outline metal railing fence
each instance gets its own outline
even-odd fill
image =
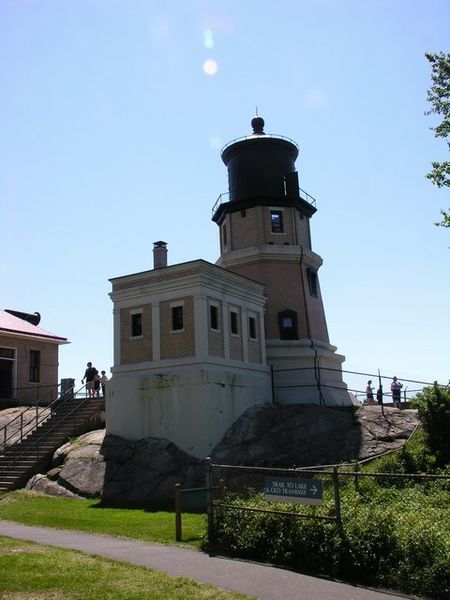
[[[274,535],[286,535],[291,526],[286,521],[302,519],[328,521],[339,535],[358,511],[362,519],[369,513],[383,526],[384,515],[392,516],[392,507],[395,506],[395,527],[416,527],[416,515],[421,514],[422,523],[439,523],[437,535],[442,542],[443,554],[450,541],[450,474],[439,475],[371,472],[361,470],[361,463],[348,464],[337,466],[298,468],[279,468],[221,465],[207,461],[206,482],[211,489],[221,483],[225,492],[222,497],[209,498],[207,511],[209,548],[211,553],[229,552],[245,528],[258,527],[262,519],[271,524]],[[284,482],[292,486],[292,482],[299,481],[299,488],[304,487],[304,481],[320,482],[321,504],[314,503],[313,496],[304,498],[302,503],[298,504],[289,497],[284,501],[268,501],[267,477],[282,486]]]
[[[212,214],[214,215],[218,208],[223,204],[230,202],[232,196],[239,195],[244,195],[249,198],[256,196],[260,197],[263,195],[256,193],[254,189],[250,189],[241,188],[230,192],[225,192],[219,195],[211,210]],[[298,200],[302,200],[315,207],[316,205],[316,199],[302,188],[298,187],[298,196],[289,196],[284,188],[284,194],[281,195],[282,198]]]
[[[44,400],[39,401],[23,410],[14,418],[9,421],[5,426],[0,429],[0,453],[13,444],[20,443],[35,431],[41,425],[51,417],[57,407],[63,406],[84,390],[86,386],[84,385],[77,391],[74,390],[74,386],[66,388],[61,391],[61,383],[57,387],[59,392],[56,398],[51,397]]]
[[[12,387],[10,390],[10,397],[5,400],[11,400],[22,405],[31,404],[35,405],[37,403],[41,404],[50,403],[58,397],[61,384],[53,383],[55,384],[40,384],[17,387]]]
[[[272,369],[272,381],[274,390],[316,388],[320,394],[321,389],[332,389],[352,392],[357,400],[363,403],[366,401],[365,381],[362,388],[343,385],[334,385],[331,383],[325,383],[320,373],[336,373],[341,374],[345,378],[346,374],[353,376],[359,376],[364,377],[366,381],[370,379],[377,383],[389,380],[385,390],[381,383],[381,399],[383,403],[388,403],[392,402],[392,394],[389,383],[393,376],[383,375],[379,373],[372,373],[325,367],[318,364],[310,367],[293,367],[281,369],[275,368]],[[433,386],[435,382],[430,382],[414,379],[402,378],[401,380],[404,386],[401,391],[400,397],[401,403],[406,404],[412,399],[415,394],[422,391],[424,387]],[[302,373],[307,383],[283,383],[277,382],[277,375],[285,373]],[[437,384],[442,387],[447,387],[447,384]],[[375,389],[373,394],[376,399]],[[410,383],[414,386],[410,388]]]
[[[40,446],[50,434],[57,430],[62,424],[66,423],[71,419],[75,422],[77,416],[81,407],[93,400],[87,396],[82,399],[75,398],[76,394],[71,388],[65,392],[66,393],[54,402],[52,412],[46,415],[42,415],[37,421],[33,420],[30,427],[24,432],[23,437],[20,441],[21,442],[38,430],[39,426],[43,424],[52,416],[58,413],[54,412],[61,407],[67,408],[71,406],[73,400],[77,400],[73,404],[72,408],[62,413],[60,418],[56,419],[52,426],[40,435],[36,435],[32,442],[26,449],[22,449],[18,443],[17,451],[11,460],[0,469],[0,475],[12,467],[23,457],[27,450],[31,449],[35,449],[37,458],[42,455]],[[6,451],[6,442],[4,449]],[[79,391],[86,386],[83,386]]]

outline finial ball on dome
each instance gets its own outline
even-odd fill
[[[253,134],[260,134],[258,135],[264,134],[264,125],[265,123],[263,118],[258,116],[257,116],[252,119],[251,123],[253,130]]]

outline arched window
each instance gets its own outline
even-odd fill
[[[284,310],[279,313],[279,317],[280,339],[287,340],[291,340],[298,339],[297,316],[297,312],[290,310]]]

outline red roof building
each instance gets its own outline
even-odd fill
[[[44,403],[54,398],[58,388],[58,361],[59,345],[69,343],[67,338],[53,334],[38,326],[41,316],[37,313],[32,314],[9,310],[0,310],[0,402],[3,406],[29,404],[38,400]]]

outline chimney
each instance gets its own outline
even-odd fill
[[[167,243],[163,241],[154,242],[153,254],[154,260],[154,269],[163,268],[167,266]]]

